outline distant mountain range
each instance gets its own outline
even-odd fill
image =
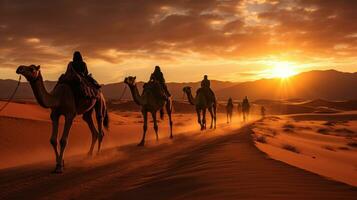
[[[230,97],[234,99],[242,99],[245,95],[252,99],[316,99],[339,100],[344,100],[357,99],[357,73],[348,73],[331,70],[320,71],[316,70],[314,71],[305,72],[286,79],[281,79],[277,78],[271,79],[264,79],[242,83],[218,81],[215,80],[211,81],[212,88],[215,92],[218,99],[221,100],[225,100]],[[122,82],[103,85],[102,89],[104,94],[107,99],[119,99],[124,89],[125,84]],[[186,83],[167,83],[169,90],[177,101],[183,98],[182,88],[185,86],[191,86],[195,90],[200,86],[200,82],[190,82]],[[17,81],[13,80],[0,80],[0,99],[6,99],[12,92],[16,86]],[[16,99],[34,99],[33,94],[29,84],[24,82],[21,85],[15,96]],[[56,82],[54,81],[45,81],[45,86],[50,90],[55,86]],[[123,99],[131,99],[130,91],[127,89]],[[142,89],[143,82],[138,82],[138,89]]]

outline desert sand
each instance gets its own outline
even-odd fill
[[[313,170],[287,161],[267,152],[268,155],[256,148],[253,138],[258,134],[264,134],[266,123],[284,123],[282,117],[275,121],[270,118],[259,122],[242,124],[237,118],[233,118],[233,124],[227,126],[225,115],[220,114],[218,128],[214,130],[200,131],[194,114],[174,114],[174,140],[167,139],[168,133],[166,120],[160,122],[159,141],[155,141],[151,123],[149,128],[147,145],[143,148],[135,146],[141,137],[142,121],[140,114],[136,112],[110,112],[111,126],[104,139],[104,150],[98,155],[88,158],[86,154],[90,144],[90,134],[88,128],[78,116],[71,131],[65,158],[65,172],[61,175],[49,173],[54,168],[53,153],[49,143],[50,127],[47,110],[41,108],[36,104],[24,104],[12,103],[0,115],[0,169],[0,199],[191,199],[356,199],[357,190],[353,183],[341,179],[321,174]],[[331,157],[345,166],[353,166],[347,160],[354,157],[347,152],[355,152],[353,145],[347,150],[338,150],[340,146],[347,147],[344,140],[330,139],[336,146],[331,145],[337,152],[321,148],[321,152],[343,153],[346,157],[338,160],[339,156]],[[275,148],[269,137],[266,144],[259,143],[257,147],[265,146]],[[326,136],[342,138],[337,131],[333,127],[334,133]],[[298,156],[309,155],[300,146]],[[296,153],[284,150],[288,157],[294,157]],[[347,125],[353,127],[355,122],[349,121]],[[320,155],[314,155],[316,160],[320,159]],[[293,123],[304,123],[295,119]],[[339,124],[333,126],[344,126]]]
[[[304,114],[268,117],[254,124],[254,137],[258,148],[266,153],[273,158],[332,179],[337,180],[357,187],[357,111],[353,112],[345,112],[334,114]]]

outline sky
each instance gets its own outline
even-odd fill
[[[148,80],[155,65],[160,65],[168,82],[180,82],[199,81],[205,73],[211,79],[240,82],[278,76],[276,72],[288,67],[292,73],[314,70],[334,69],[347,72],[357,72],[357,56],[357,1],[353,0],[170,0],[61,0],[0,0],[0,79],[17,79],[16,68],[20,65],[36,64],[41,66],[41,72],[46,80],[56,80],[65,70],[75,50],[81,51],[91,73],[101,83],[121,82],[127,75],[136,75],[138,80]]]

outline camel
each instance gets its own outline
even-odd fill
[[[198,119],[198,123],[199,123],[201,127],[201,131],[206,129],[206,110],[207,108],[210,113],[211,117],[211,123],[210,128],[212,129],[214,124],[214,130],[216,127],[216,110],[217,104],[215,96],[211,97],[212,98],[207,98],[208,95],[205,94],[206,91],[202,88],[198,89],[195,98],[192,96],[191,87],[187,86],[183,88],[184,93],[186,94],[190,104],[195,106]],[[201,118],[201,112],[202,114],[202,121]]]
[[[147,115],[149,111],[152,116],[156,138],[158,142],[158,127],[156,115],[157,111],[163,111],[164,106],[166,107],[166,111],[168,115],[169,120],[170,132],[170,139],[173,139],[172,128],[173,123],[171,115],[172,111],[172,99],[170,98],[166,100],[158,95],[158,92],[154,91],[153,87],[145,87],[149,85],[148,84],[144,85],[144,89],[141,95],[140,95],[135,81],[137,77],[129,76],[124,79],[124,81],[128,86],[131,92],[132,97],[134,101],[137,105],[141,106],[141,111],[143,115],[144,122],[143,127],[143,134],[142,139],[138,146],[144,146],[145,142],[145,138],[147,130]],[[161,119],[163,119],[163,112],[160,112]],[[158,90],[159,85],[156,85]],[[149,83],[154,84],[156,83]]]
[[[240,119],[242,112],[242,104],[238,102],[237,106],[237,110],[238,116]]]
[[[242,106],[243,122],[246,122],[248,120],[250,109],[250,104],[248,102],[244,102],[243,100]]]
[[[232,98],[229,98],[226,106],[227,118],[227,124],[228,124],[232,121],[233,109],[234,105],[233,104]]]
[[[58,83],[50,93],[46,90],[43,82],[43,78],[40,70],[40,66],[33,65],[27,66],[22,65],[17,68],[16,73],[24,76],[30,84],[36,99],[40,106],[44,108],[50,108],[51,112],[50,116],[52,123],[52,134],[50,140],[50,142],[54,150],[56,159],[56,166],[53,173],[62,173],[64,168],[64,162],[63,158],[65,149],[70,131],[71,126],[76,115],[82,114],[82,116],[88,125],[92,135],[92,140],[88,155],[92,155],[94,147],[98,139],[98,153],[99,153],[104,135],[103,126],[108,130],[109,120],[105,99],[101,91],[96,99],[82,99],[76,106],[74,93],[69,85],[64,83]],[[58,144],[58,133],[59,119],[62,114],[65,118],[64,130],[60,142],[60,152],[58,152],[57,142]],[[95,109],[98,129],[95,128],[92,118],[92,113]]]

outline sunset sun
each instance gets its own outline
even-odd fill
[[[272,67],[273,67],[271,72],[272,77],[283,78],[283,79],[288,78],[296,74],[298,74],[297,73],[293,64],[288,62],[275,62]]]

